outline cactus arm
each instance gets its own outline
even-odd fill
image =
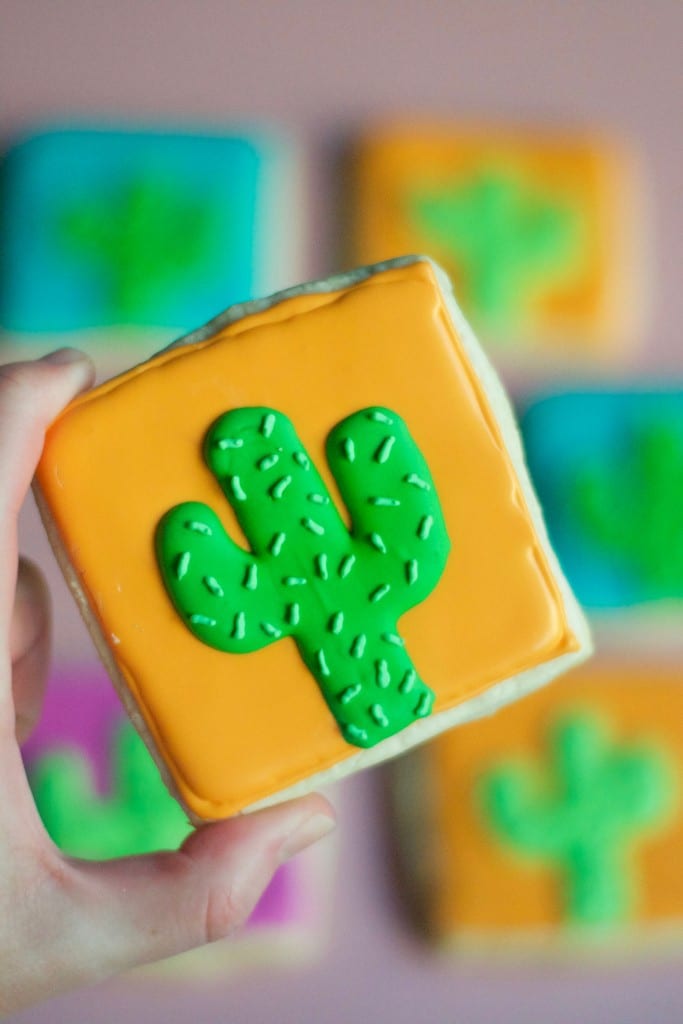
[[[157,559],[166,589],[180,617],[199,640],[222,651],[244,653],[255,651],[288,633],[284,604],[271,579],[257,559],[235,544],[212,509],[202,503],[186,502],[173,508],[162,517],[156,532]]]
[[[179,805],[169,794],[143,741],[131,725],[125,721],[117,730],[113,740],[112,757],[112,793],[108,803],[102,807],[102,818],[110,814],[114,829],[121,833],[119,854],[152,852],[161,849],[174,849],[184,840],[191,830],[185,814]]]
[[[146,747],[139,734],[124,720],[115,730],[111,747],[111,769],[113,794],[119,798],[144,825],[154,822],[163,826],[168,795]],[[186,823],[185,815],[174,800],[170,799],[168,806],[170,810],[165,820]]]
[[[641,745],[613,752],[606,770],[606,788],[609,788],[611,806],[617,811],[624,827],[630,830],[636,830],[666,816],[675,802],[675,792],[672,784],[673,772],[663,751],[649,746]]]
[[[334,428],[327,441],[327,458],[343,499],[351,515],[353,537],[372,549],[375,570],[392,589],[400,592],[401,612],[424,600],[435,587],[445,567],[450,545],[443,515],[432,477],[425,461],[402,419],[393,411],[379,407],[372,407],[353,414]]]
[[[557,856],[563,845],[563,836],[558,824],[552,803],[542,794],[538,779],[534,773],[521,764],[510,764],[487,773],[480,782],[480,801],[489,826],[501,840],[526,854]]]
[[[103,797],[95,793],[92,771],[84,755],[73,749],[56,750],[40,757],[29,769],[29,779],[38,811],[52,840],[67,854],[88,859],[104,859],[176,848],[190,831],[185,815],[168,793],[141,739],[127,722],[117,730],[113,743],[111,792]]]
[[[224,492],[253,551],[258,556],[272,554],[273,539],[283,532],[284,538],[277,565],[287,565],[293,575],[300,566],[299,559],[308,557],[322,546],[338,550],[349,548],[348,532],[332,502],[326,487],[287,417],[273,409],[256,407],[232,410],[219,418],[210,430],[205,441],[205,459]]]

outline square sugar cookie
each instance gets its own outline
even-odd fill
[[[633,157],[624,147],[604,138],[579,133],[440,123],[399,122],[378,127],[359,141],[353,154],[354,259],[363,262],[390,258],[405,252],[426,252],[444,267],[453,283],[458,302],[484,343],[492,343],[501,360],[517,360],[526,353],[539,362],[555,359],[601,360],[618,358],[641,333],[646,293],[647,253],[643,253],[643,202]]]
[[[506,397],[454,303],[447,279],[427,258],[410,257],[317,282],[229,311],[149,361],[77,399],[49,430],[36,481],[36,496],[53,545],[110,674],[177,796],[195,819],[211,819],[293,796],[399,752],[458,722],[483,714],[544,683],[590,652],[588,629],[555,561],[525,471],[519,438]]]
[[[149,753],[132,726],[102,666],[84,663],[60,666],[50,678],[39,726],[21,750],[38,811],[53,842],[69,856],[100,860],[178,848],[191,831],[186,815],[170,796]],[[255,964],[311,960],[324,942],[327,913],[325,890],[329,887],[334,862],[328,851],[321,847],[280,867],[237,938],[188,953],[143,971],[157,977],[161,973],[175,976],[230,971]]]
[[[156,347],[221,311],[227,303],[246,300],[298,281],[301,263],[297,239],[301,239],[300,169],[292,141],[280,133],[251,127],[222,132],[165,127],[115,128],[65,125],[47,129],[18,141],[4,157],[0,186],[3,240],[3,257],[0,281],[0,323],[4,331],[3,345],[22,350],[69,342],[107,358],[113,348],[156,342]],[[119,367],[132,361],[123,357],[118,352]]]
[[[598,661],[571,673],[546,689],[490,718],[444,734],[395,766],[392,774],[406,890],[423,925],[437,942],[461,951],[499,951],[513,957],[566,950],[680,947],[683,936],[683,707],[683,673],[677,665],[637,659],[631,662]]]
[[[683,537],[680,510],[683,481],[683,387],[655,382],[648,388],[642,385],[628,390],[618,388],[560,392],[543,396],[530,404],[521,421],[530,472],[547,519],[551,540],[579,600],[594,612],[610,613],[632,608],[662,622],[671,617],[677,629],[683,598]]]

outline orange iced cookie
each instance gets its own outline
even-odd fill
[[[106,666],[176,795],[195,819],[211,819],[303,792],[405,749],[443,729],[494,708],[543,683],[588,653],[587,628],[547,543],[507,400],[456,307],[445,276],[427,259],[412,257],[319,282],[231,310],[154,358],[78,399],[50,429],[37,477],[36,494],[57,554],[82,608]]]
[[[597,663],[569,674],[564,680],[493,717],[442,736],[397,767],[398,795],[409,786],[412,800],[403,810],[416,834],[414,815],[418,806],[424,817],[420,905],[432,933],[442,941],[466,948],[494,944],[515,954],[532,942],[549,947],[599,939],[616,946],[649,939],[664,941],[680,933],[683,925],[683,879],[680,868],[683,851],[683,675],[678,668],[646,664]]]
[[[355,259],[366,261],[390,258],[404,252],[428,252],[447,270],[464,311],[486,342],[497,342],[502,355],[512,356],[530,350],[539,355],[591,356],[615,355],[639,333],[642,317],[644,259],[641,252],[640,203],[632,159],[616,145],[580,135],[478,129],[446,125],[398,124],[368,135],[358,146],[355,163]]]

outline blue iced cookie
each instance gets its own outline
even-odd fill
[[[237,135],[204,134],[163,130],[105,130],[83,127],[54,129],[27,138],[8,152],[3,165],[0,211],[3,227],[3,255],[0,284],[0,321],[7,332],[29,335],[123,326],[163,328],[179,331],[207,320],[227,306],[294,281],[298,270],[292,264],[291,239],[298,233],[287,229],[294,219],[292,149],[283,139],[253,131]]]
[[[650,390],[569,392],[547,397],[532,404],[523,418],[522,425],[529,466],[547,521],[552,544],[580,601],[593,609],[613,609],[659,601],[683,600],[683,389],[654,388]]]

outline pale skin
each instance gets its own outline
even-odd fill
[[[333,829],[335,813],[323,797],[313,794],[260,812],[202,827],[191,834],[180,850],[99,863],[77,861],[63,856],[46,835],[31,796],[18,748],[38,721],[49,664],[50,626],[49,594],[40,571],[18,554],[17,517],[39,459],[47,427],[70,400],[93,383],[93,366],[82,354],[68,348],[36,361],[0,366],[0,549],[5,568],[0,577],[0,1015],[4,1015],[68,990],[93,983],[135,966],[160,959],[233,934],[245,921],[279,865]]]

